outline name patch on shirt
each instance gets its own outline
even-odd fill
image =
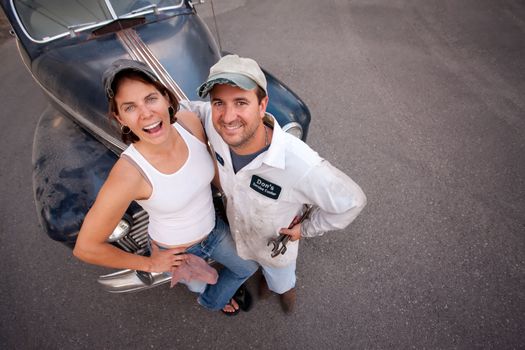
[[[251,179],[250,187],[257,192],[263,195],[272,199],[277,199],[279,196],[282,189],[280,186],[270,182],[254,174]]]
[[[224,166],[224,161],[222,157],[216,152],[215,151],[216,158],[219,163],[223,166]]]

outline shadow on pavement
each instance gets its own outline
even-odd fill
[[[0,44],[3,44],[7,39],[12,38],[11,34],[9,32],[11,28],[11,27],[4,14],[3,11],[0,11]]]

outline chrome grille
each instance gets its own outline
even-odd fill
[[[131,231],[127,235],[116,242],[122,249],[128,252],[135,253],[142,255],[148,251],[148,231],[147,231],[149,220],[149,215],[143,210],[141,210],[132,215],[132,219],[133,219]]]

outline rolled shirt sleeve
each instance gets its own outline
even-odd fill
[[[333,166],[327,161],[323,159],[309,170],[298,183],[302,184],[297,189],[298,199],[314,206],[308,218],[302,223],[301,230],[302,237],[310,237],[319,236],[328,231],[343,229],[349,225],[357,216],[366,204],[366,196],[360,187],[348,176],[338,169]]]

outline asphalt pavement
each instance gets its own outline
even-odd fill
[[[313,116],[308,143],[362,186],[369,200],[364,212],[347,229],[303,241],[298,262],[298,304],[295,313],[286,317],[280,310],[277,297],[256,301],[253,310],[233,318],[201,309],[186,288],[164,286],[137,294],[114,295],[103,292],[95,280],[108,270],[78,262],[69,249],[47,238],[37,223],[32,188],[31,146],[36,123],[47,103],[20,60],[13,37],[0,35],[0,95],[4,99],[0,114],[0,187],[0,259],[3,275],[0,285],[0,349],[406,349],[525,349],[525,3],[521,0],[398,0],[262,1],[222,0],[214,3],[223,50],[258,59],[259,63],[292,88],[308,105]],[[215,31],[209,2],[197,8]],[[249,287],[255,293],[255,282],[250,280]]]

